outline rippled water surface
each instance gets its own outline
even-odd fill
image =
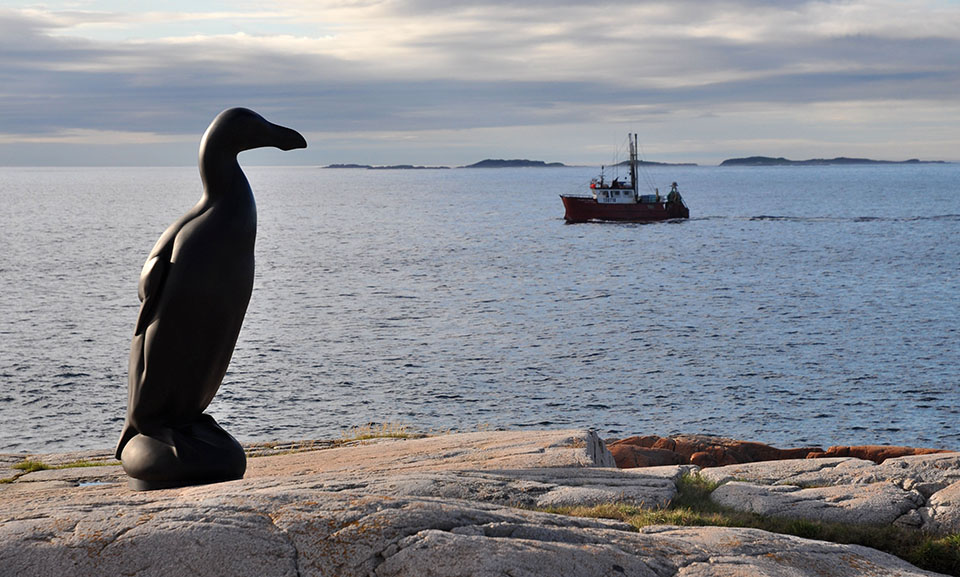
[[[209,411],[241,441],[334,437],[351,426],[372,422],[402,423],[419,430],[592,426],[605,435],[711,433],[783,445],[887,443],[960,449],[960,165],[751,168],[692,167],[651,169],[649,175],[663,191],[676,179],[692,211],[690,221],[650,224],[563,224],[559,193],[584,192],[593,168],[414,171],[325,170],[314,168],[247,168],[258,202],[257,274],[254,291],[230,370]],[[0,169],[0,451],[49,451],[113,446],[125,412],[127,354],[137,310],[137,281],[141,266],[159,234],[199,198],[200,181],[194,168],[156,169]]]

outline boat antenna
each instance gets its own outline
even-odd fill
[[[640,166],[640,171],[650,192],[656,191],[655,183],[648,170],[644,166]],[[641,146],[638,150],[639,150],[640,154],[640,158],[645,158],[646,155]]]

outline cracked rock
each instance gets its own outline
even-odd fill
[[[803,486],[832,484],[832,480],[841,475],[849,475],[863,469],[875,467],[873,462],[849,457],[844,458],[800,459],[758,462],[704,469],[700,472],[701,476],[713,482],[722,483],[735,480],[752,482],[767,485],[779,484]]]
[[[937,533],[960,532],[960,480],[931,495],[925,507],[920,508],[919,513],[923,523],[922,528],[927,531]]]
[[[714,502],[734,509],[772,516],[830,522],[869,524],[890,524],[923,502],[922,496],[914,491],[905,491],[893,483],[877,483],[866,485],[848,485],[802,489],[794,486],[767,486],[741,482],[730,482],[716,489],[710,497]]]

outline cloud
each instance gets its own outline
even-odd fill
[[[203,3],[188,12],[100,10],[0,10],[0,139],[7,144],[21,139],[117,139],[122,132],[144,140],[199,133],[219,110],[232,105],[249,106],[305,131],[439,134],[446,131],[682,121],[714,114],[729,119],[731,114],[770,112],[801,122],[794,109],[814,104],[849,112],[851,102],[900,102],[904,109],[950,104],[960,88],[960,5],[933,1],[763,2],[748,0],[721,3],[612,1],[590,6],[568,0],[517,3],[497,0],[465,3],[430,0],[330,0],[319,2],[279,0],[263,8],[204,9]]]
[[[59,133],[49,134],[0,134],[0,144],[27,143],[47,144],[51,143],[66,144],[99,144],[107,141],[119,145],[142,144],[163,144],[196,140],[196,135],[183,135],[163,134],[128,131],[114,131],[83,129],[70,129]]]

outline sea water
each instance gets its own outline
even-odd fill
[[[829,167],[662,167],[647,169],[645,178],[664,193],[675,180],[691,210],[690,220],[649,224],[565,224],[559,194],[585,193],[593,168],[390,170],[247,168],[258,203],[257,271],[253,294],[229,371],[208,411],[242,442],[338,437],[347,428],[368,423],[404,424],[416,431],[591,427],[604,435],[704,433],[754,440],[783,446],[887,443],[960,449],[960,164]],[[161,232],[198,200],[201,188],[196,168],[5,168],[0,177],[0,452],[49,451],[112,447],[126,413],[128,345],[138,310],[137,283],[142,264]]]

